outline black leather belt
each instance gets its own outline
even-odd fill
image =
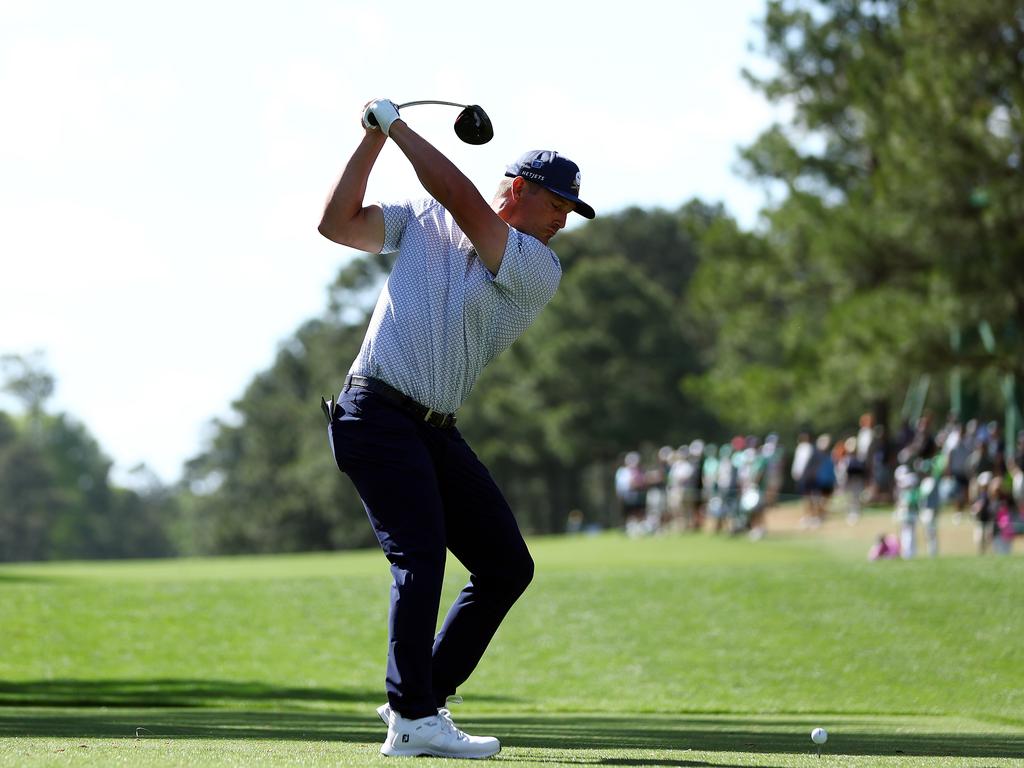
[[[381,396],[414,416],[418,419],[438,428],[449,428],[454,426],[456,422],[456,415],[441,413],[427,407],[381,380],[359,375],[348,375],[345,380],[345,389],[352,387],[364,388]]]

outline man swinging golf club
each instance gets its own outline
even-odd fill
[[[455,413],[485,366],[527,328],[556,291],[562,273],[559,260],[546,244],[565,224],[570,211],[593,219],[594,210],[579,199],[579,168],[552,150],[527,152],[508,168],[490,205],[456,166],[406,124],[394,103],[379,99],[364,107],[364,136],[348,162],[325,209],[319,231],[330,240],[367,252],[398,252],[394,267],[379,297],[364,340],[336,402],[324,402],[336,465],[353,480],[392,572],[386,688],[388,701],[377,710],[389,727],[381,753],[394,756],[490,757],[501,749],[497,738],[469,736],[456,727],[444,705],[477,665],[501,621],[532,579],[534,564],[508,504],[488,472],[455,428]],[[397,204],[363,205],[368,176],[388,137],[406,154],[430,198]],[[469,570],[470,578],[435,635],[447,548]]]

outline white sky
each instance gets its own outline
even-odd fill
[[[447,1],[374,3],[347,0],[139,2],[135,0],[0,0],[0,354],[41,351],[58,384],[50,409],[68,411],[87,426],[121,473],[144,461],[166,482],[178,479],[183,461],[202,450],[212,417],[226,417],[252,376],[271,365],[279,343],[326,306],[326,287],[352,252],[323,239],[315,232],[324,201],[361,133],[360,106],[373,96],[402,101],[433,98],[483,105],[496,128],[493,142],[476,148],[459,142],[450,127],[457,110],[440,107],[411,107],[403,116],[458,164],[489,197],[506,164],[529,148],[555,148],[582,166],[582,197],[602,215],[632,205],[674,208],[694,196],[724,203],[745,227],[753,227],[763,192],[734,174],[738,146],[751,142],[776,113],[740,79],[740,68],[758,64],[746,45],[755,40],[765,0],[651,0],[505,3]],[[370,179],[369,200],[418,196],[416,177],[395,147],[388,146]],[[337,360],[339,382],[351,361]]]

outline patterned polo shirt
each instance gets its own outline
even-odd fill
[[[383,253],[398,251],[398,256],[376,304],[363,345],[349,372],[382,380],[426,406],[442,413],[454,413],[467,397],[484,367],[522,334],[556,292],[562,267],[555,253],[537,239],[511,227],[499,272],[492,276],[449,212],[433,198],[383,206],[385,225]]]

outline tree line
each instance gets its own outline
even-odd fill
[[[3,390],[21,405],[16,414],[0,410],[0,561],[168,556],[178,552],[173,537],[177,508],[174,490],[162,486],[154,477],[140,484],[141,490],[119,488],[110,481],[111,463],[87,429],[68,414],[48,412],[46,405],[56,384],[37,355],[24,356],[9,354],[0,357]]]
[[[1020,426],[1017,387],[1024,369],[1024,170],[1024,11],[1011,0],[772,0],[761,24],[761,52],[775,65],[771,75],[746,75],[767,100],[792,107],[792,121],[770,127],[740,153],[744,173],[773,193],[757,227],[744,230],[722,205],[693,199],[675,210],[632,208],[599,217],[554,241],[564,267],[560,291],[530,330],[486,370],[459,416],[461,430],[505,490],[525,530],[562,531],[568,510],[578,509],[598,522],[616,522],[610,477],[623,451],[645,445],[677,445],[696,437],[721,441],[735,433],[776,431],[788,440],[807,427],[841,432],[867,408],[893,427],[910,403],[961,414],[1004,413],[1010,435]],[[282,343],[273,365],[255,376],[233,406],[239,419],[215,425],[210,443],[187,463],[180,485],[130,492],[109,485],[109,465],[84,429],[68,417],[44,412],[44,387],[27,399],[20,415],[0,414],[0,558],[291,551],[369,546],[375,543],[357,497],[332,462],[318,405],[320,395],[336,392],[358,348],[390,258],[366,253],[347,263],[329,288],[327,308]],[[8,391],[26,387],[25,376],[7,375]]]

